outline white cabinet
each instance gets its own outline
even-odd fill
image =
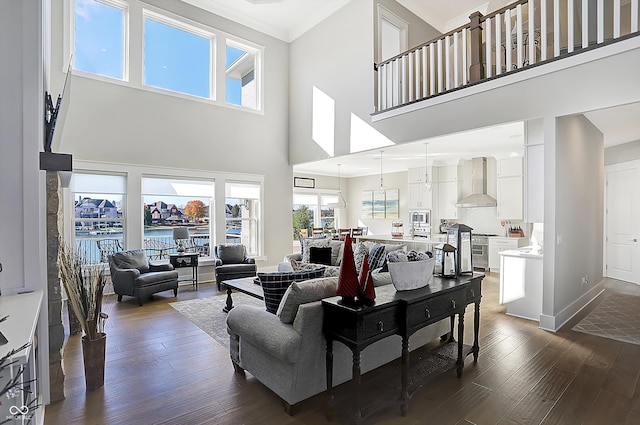
[[[425,167],[419,167],[417,168],[412,168],[408,169],[408,183],[424,183],[425,177]]]
[[[423,183],[409,183],[409,209],[432,209],[433,204],[432,197],[432,191],[427,189]]]
[[[543,262],[542,254],[534,254],[521,250],[505,250],[501,254],[499,303],[506,306],[506,314],[539,322],[542,308]]]
[[[527,243],[528,238],[519,238],[497,237],[489,237],[489,243],[488,248],[489,252],[488,261],[490,272],[499,272],[500,268],[500,258],[499,253],[506,250],[514,249],[525,246]]]
[[[438,168],[438,201],[437,205],[438,209],[438,215],[440,219],[454,219],[458,218],[458,213],[456,205],[460,198],[461,194],[461,184],[459,179],[458,166],[446,166]]]
[[[497,162],[497,219],[522,220],[524,211],[523,204],[524,199],[523,192],[523,177],[522,173],[523,167],[523,162],[521,157],[501,160]]]
[[[0,378],[0,388],[4,388],[10,380],[17,376],[18,387],[22,390],[13,398],[3,398],[0,408],[0,423],[7,419],[8,424],[22,424],[27,423],[42,424],[44,420],[44,409],[40,386],[41,382],[38,375],[38,350],[47,350],[47,347],[38,347],[35,338],[43,295],[43,291],[9,296],[3,295],[0,299],[0,317],[8,316],[6,320],[0,323],[0,330],[9,342],[0,346],[0,358],[13,350],[18,350],[12,357],[14,364],[2,371]],[[26,344],[26,349],[19,350]]]

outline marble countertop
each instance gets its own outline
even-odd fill
[[[543,253],[541,248],[538,252],[532,252],[532,246],[529,246],[516,249],[507,250],[499,252],[499,255],[503,256],[507,256],[525,258],[539,259],[543,259]]]

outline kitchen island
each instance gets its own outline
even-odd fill
[[[422,237],[405,237],[401,238],[393,237],[389,234],[381,234],[379,235],[356,236],[356,241],[370,241],[386,243],[393,242],[393,243],[404,244],[407,246],[407,250],[413,250],[421,252],[429,251],[433,252],[434,246],[446,242],[446,234],[436,234],[428,238]]]
[[[507,314],[539,322],[542,306],[543,264],[543,256],[541,251],[533,250],[530,246],[517,249],[500,251],[500,284],[499,303],[507,307]]]

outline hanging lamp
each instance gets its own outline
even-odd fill
[[[432,184],[429,178],[428,169],[428,143],[425,143],[425,179],[424,184],[425,188],[430,192],[432,188]]]
[[[384,194],[385,192],[383,176],[383,150],[381,150],[380,153],[380,186],[378,190],[379,193]]]
[[[340,170],[341,164],[337,164],[338,168],[338,182],[339,186],[338,193],[338,201],[334,203],[329,203],[327,206],[331,208],[338,209],[343,209],[347,207],[346,201],[345,200],[341,192],[341,175]]]

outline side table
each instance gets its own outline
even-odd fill
[[[184,252],[184,253],[169,254],[170,265],[171,263],[174,268],[192,267],[192,278],[182,278],[178,281],[191,281],[197,291],[198,287],[198,281],[197,272],[199,253]]]

